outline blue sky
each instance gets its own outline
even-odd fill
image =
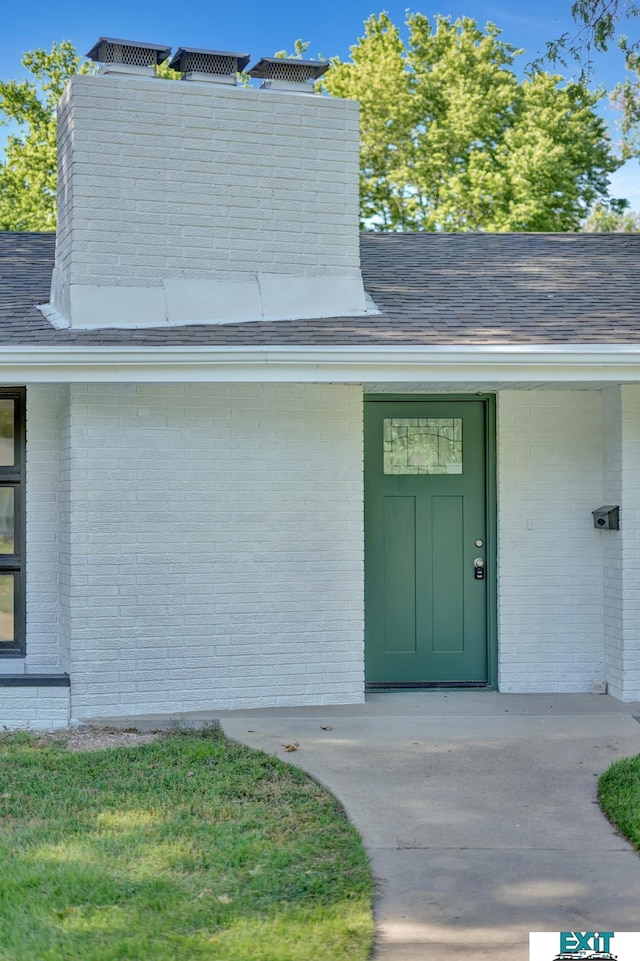
[[[25,75],[20,63],[23,51],[39,46],[48,48],[53,41],[71,40],[83,55],[101,35],[156,42],[174,47],[187,46],[245,51],[255,60],[283,48],[291,51],[296,38],[312,41],[308,54],[348,58],[349,48],[362,32],[362,25],[367,16],[385,8],[398,25],[405,20],[406,0],[376,4],[369,0],[328,0],[314,4],[300,0],[244,0],[243,4],[163,1],[112,0],[103,8],[75,0],[65,0],[62,4],[33,0],[25,6],[15,3],[5,5],[0,36],[0,75],[7,80]],[[575,27],[569,15],[570,0],[482,0],[431,0],[409,7],[423,13],[473,17],[483,24],[489,19],[503,30],[503,39],[527,51],[519,60],[521,69],[540,52],[544,52],[545,42]],[[640,210],[640,166],[635,161],[614,174],[613,193],[629,198],[635,208]],[[609,89],[623,77],[623,62],[618,50],[596,57],[593,85],[603,84]],[[602,106],[603,113],[611,127],[614,141],[617,113]],[[634,28],[638,33],[640,21],[635,21]]]

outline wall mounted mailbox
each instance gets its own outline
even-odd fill
[[[619,506],[602,506],[592,512],[594,520],[594,528],[604,530],[619,530]]]

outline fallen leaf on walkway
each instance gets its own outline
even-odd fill
[[[322,725],[320,726],[321,730],[329,731],[333,729],[332,726],[328,725]]]
[[[292,752],[298,749],[299,744],[296,739],[295,741],[288,743],[281,744],[284,750],[288,752]]]

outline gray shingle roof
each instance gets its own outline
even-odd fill
[[[363,234],[360,240],[364,285],[382,312],[380,316],[151,329],[84,331],[55,330],[33,305],[48,301],[55,242],[54,234],[0,233],[0,344],[25,345],[220,345],[235,346],[324,345],[599,344],[640,344],[640,234]]]

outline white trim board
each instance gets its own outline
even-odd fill
[[[361,383],[365,382],[477,384],[572,383],[588,382],[591,386],[640,382],[640,345],[605,345],[443,346],[387,347],[378,345],[362,347],[316,347],[122,346],[62,347],[40,346],[4,346],[0,351],[0,382],[6,384],[30,383],[115,382],[204,382]]]

